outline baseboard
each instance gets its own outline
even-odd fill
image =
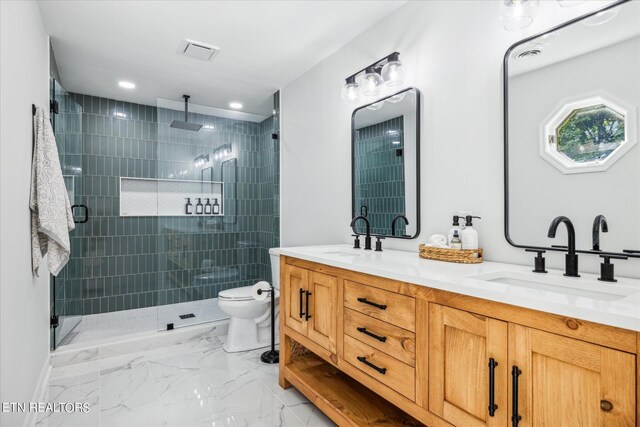
[[[46,394],[50,375],[52,369],[50,355],[48,353],[40,373],[36,387],[35,387],[33,396],[30,402],[44,402],[46,398]],[[27,412],[23,426],[26,427],[32,427],[36,424],[38,416],[38,412]]]

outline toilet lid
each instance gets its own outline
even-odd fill
[[[252,290],[253,286],[246,286],[242,287],[224,290],[218,293],[218,297],[222,299],[243,301],[248,300],[253,300]]]

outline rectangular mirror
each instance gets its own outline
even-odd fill
[[[412,239],[418,236],[420,228],[419,219],[419,192],[420,94],[417,88],[410,88],[354,110],[352,117],[352,217],[363,215],[369,220],[372,234],[381,236]],[[354,228],[357,233],[364,234],[366,229],[363,221],[359,221]],[[401,217],[392,224],[397,215],[402,215],[407,219],[408,225]]]
[[[547,238],[547,232],[552,219],[563,214],[572,220],[576,231],[576,248],[582,252],[603,252],[622,253],[626,250],[640,250],[640,150],[637,124],[640,98],[640,1],[623,1],[570,22],[540,35],[518,42],[508,50],[504,58],[505,170],[505,236],[511,244],[518,247],[538,247],[553,250],[552,245],[567,245],[565,232],[555,239]],[[605,215],[608,232],[603,229],[595,219],[599,215]]]

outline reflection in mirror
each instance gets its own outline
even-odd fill
[[[546,237],[549,225],[554,217],[564,215],[572,220],[576,229],[576,247],[580,250],[594,250],[592,230],[596,215],[604,215],[608,223],[608,232],[598,235],[600,251],[621,253],[624,249],[640,249],[640,148],[638,144],[638,108],[640,94],[640,2],[631,1],[618,4],[552,31],[514,45],[505,56],[505,189],[505,232],[511,243],[518,246],[549,247],[556,242]]]
[[[355,110],[352,117],[352,216],[363,215],[370,221],[371,234],[401,238],[415,238],[419,232],[419,169],[418,165],[419,149],[419,91],[413,87]],[[363,234],[367,231],[363,221],[359,221],[354,228],[357,233]],[[399,214],[406,217],[408,224],[401,218],[395,222],[394,233],[392,235],[392,222]]]

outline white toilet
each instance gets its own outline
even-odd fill
[[[218,304],[220,309],[230,316],[229,330],[223,349],[228,352],[240,352],[270,346],[271,342],[271,312],[270,307],[271,299],[270,295],[264,301],[258,301],[253,298],[253,285],[221,291],[218,295]],[[278,325],[279,313],[279,256],[271,254],[272,282],[276,289],[275,298],[275,329],[276,343],[278,343],[279,329]]]

